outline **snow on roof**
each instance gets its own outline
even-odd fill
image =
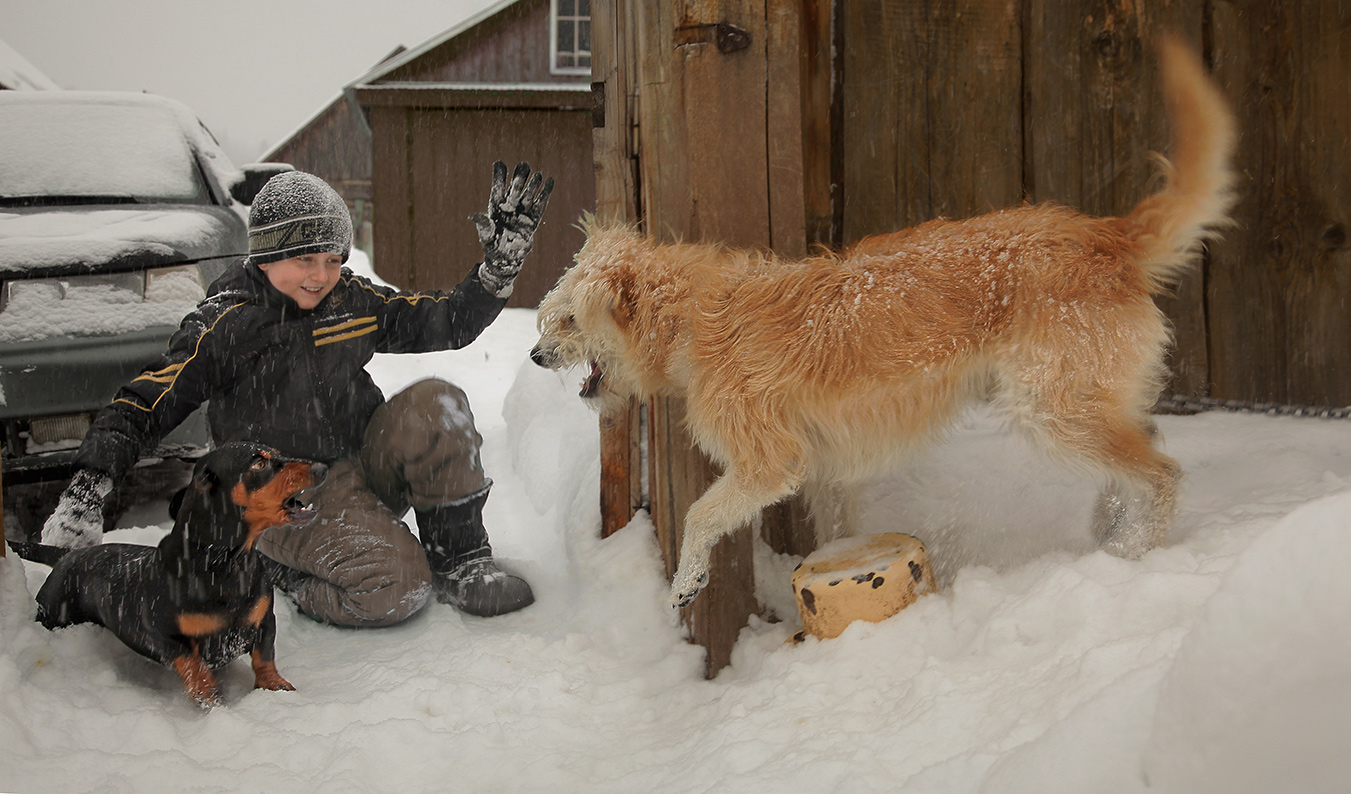
[[[59,86],[4,41],[0,39],[0,88],[19,90],[60,90]]]
[[[432,90],[441,91],[503,92],[507,91],[526,92],[571,92],[591,94],[593,90],[589,84],[581,83],[562,83],[498,82],[487,83],[470,82],[395,81],[377,84],[360,86],[363,90],[368,89]]]
[[[320,108],[289,132],[284,135],[259,158],[259,162],[269,162],[277,153],[316,121],[338,102],[348,97],[346,89],[340,89],[336,96],[324,103]],[[373,69],[408,50],[404,45],[398,45],[388,54],[381,59]]]
[[[373,82],[379,79],[448,41],[455,38],[519,1],[517,0],[500,0],[453,27],[417,46],[383,62],[348,85],[347,90],[359,85]]]

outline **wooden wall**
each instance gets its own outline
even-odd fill
[[[1173,295],[1159,299],[1177,329],[1173,390],[1221,398],[1329,405],[1351,404],[1351,248],[1347,241],[1351,202],[1351,8],[1344,0],[1281,3],[1193,0],[1129,4],[1101,0],[997,2],[966,0],[897,3],[851,0],[843,8],[843,242],[939,216],[965,217],[1022,200],[1055,201],[1097,214],[1125,214],[1155,183],[1149,153],[1166,149],[1168,133],[1160,102],[1156,67],[1149,42],[1162,31],[1178,32],[1203,52],[1239,114],[1242,199],[1234,215],[1238,223]]]
[[[409,290],[448,289],[459,283],[483,256],[470,216],[486,209],[494,160],[503,160],[511,168],[522,159],[555,180],[555,189],[532,252],[516,284],[509,307],[533,307],[556,282],[585,238],[573,224],[596,204],[591,160],[592,96],[588,88],[522,89],[370,86],[357,88],[359,102],[370,108],[374,169],[373,197],[379,211],[374,262],[380,276]]]
[[[1207,276],[1208,349],[1212,396],[1300,404],[1345,406],[1351,403],[1351,139],[1351,5],[1343,0],[1302,0],[1296,4],[1235,0],[1215,4],[1208,31],[1217,77],[1238,102],[1243,196],[1235,213],[1237,224],[1215,248]]]
[[[585,76],[552,74],[550,70],[550,0],[518,0],[477,25],[405,65],[393,70],[381,78],[382,82],[546,83],[590,83]]]
[[[606,128],[597,131],[597,200],[602,216],[642,221],[652,237],[717,240],[799,253],[812,242],[843,244],[939,216],[966,217],[1023,201],[1055,201],[1098,214],[1122,214],[1157,185],[1149,153],[1166,149],[1168,137],[1150,41],[1164,31],[1180,34],[1202,52],[1240,116],[1241,199],[1232,228],[1174,293],[1159,300],[1177,326],[1173,390],[1212,397],[1351,405],[1351,87],[1351,7],[1343,0],[1270,3],[1259,0],[1160,0],[1146,3],[1088,0],[596,0],[595,78],[605,84]],[[637,506],[649,505],[672,570],[686,508],[714,474],[683,433],[680,402],[662,397],[603,423],[603,512],[607,530],[623,525]],[[709,674],[726,662],[748,602],[750,532],[720,545],[711,586],[686,616],[693,638],[709,647]],[[782,546],[802,545],[801,517],[791,505],[764,519]],[[650,484],[642,487],[638,441],[648,438]],[[748,35],[730,48],[717,23],[731,24]]]

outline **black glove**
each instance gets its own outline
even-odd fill
[[[538,171],[532,175],[529,163],[518,163],[508,186],[506,164],[498,160],[493,167],[494,175],[488,211],[472,215],[484,253],[484,261],[479,271],[479,279],[488,291],[500,298],[510,297],[513,282],[533,244],[533,236],[540,223],[554,185],[553,177],[545,179]]]
[[[76,473],[58,501],[56,509],[44,524],[41,534],[42,542],[49,545],[74,548],[102,543],[103,525],[103,507],[106,498],[113,489],[113,482],[108,474],[96,470],[82,469]]]

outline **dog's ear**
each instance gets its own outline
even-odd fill
[[[176,518],[178,514],[188,488],[184,487],[177,490],[170,499],[169,508],[169,513],[171,518]]]
[[[621,331],[629,328],[634,320],[637,289],[633,273],[625,268],[610,273],[590,286],[594,303],[604,318],[614,323]]]
[[[221,481],[219,474],[209,466],[203,466],[194,473],[189,487],[196,493],[203,495],[209,494],[217,489]]]

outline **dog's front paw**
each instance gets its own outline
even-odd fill
[[[189,694],[192,700],[201,711],[209,713],[215,708],[222,705],[223,701],[218,690],[213,690],[201,692],[190,692]]]
[[[672,584],[670,600],[673,607],[678,608],[689,606],[708,584],[710,578],[706,569],[697,573],[689,572],[682,576],[679,571]]]

